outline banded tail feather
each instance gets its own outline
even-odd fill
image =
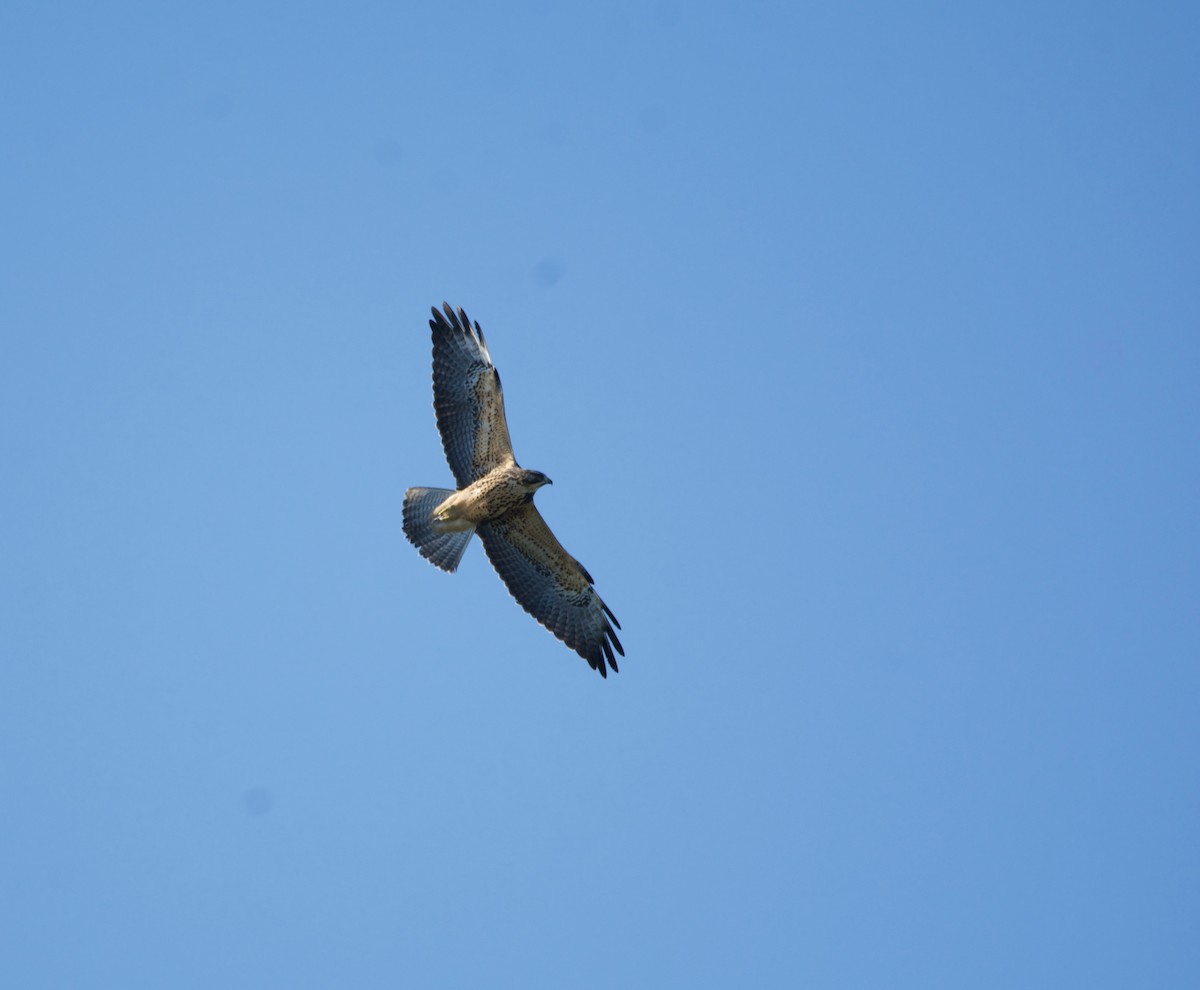
[[[432,514],[439,504],[456,492],[447,489],[415,487],[407,489],[403,505],[403,527],[406,537],[418,550],[421,555],[438,567],[448,572],[455,572],[474,532],[473,528],[461,531],[437,532],[433,525]]]

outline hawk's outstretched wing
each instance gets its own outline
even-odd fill
[[[448,462],[459,488],[464,488],[501,464],[515,462],[505,416],[500,378],[492,363],[478,322],[472,326],[463,309],[454,310],[444,302],[444,314],[435,308],[430,323],[433,342],[433,384],[436,419]]]
[[[606,677],[605,661],[614,671],[618,670],[614,651],[624,657],[624,651],[614,631],[620,624],[592,587],[592,578],[583,566],[567,553],[552,533],[531,501],[497,520],[480,524],[477,529],[489,559],[513,596],[524,609]]]

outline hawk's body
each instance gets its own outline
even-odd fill
[[[435,565],[450,572],[456,569],[473,533],[478,532],[488,557],[518,603],[605,677],[607,664],[617,671],[614,653],[625,655],[613,627],[620,628],[615,617],[595,592],[591,576],[557,541],[531,500],[537,489],[551,481],[542,473],[523,469],[516,464],[505,418],[502,389],[478,323],[472,325],[463,310],[444,305],[444,315],[435,308],[430,322],[433,338],[434,403],[439,433],[459,490],[409,488],[404,500],[404,530],[409,540]]]

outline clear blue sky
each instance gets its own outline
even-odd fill
[[[1200,17],[1193,3],[690,4],[3,4],[0,24],[0,985],[29,988],[454,987],[1176,988],[1200,985]],[[622,672],[604,682],[513,604],[476,544],[453,577],[434,570],[402,538],[399,509],[406,486],[449,483],[431,409],[428,309],[446,298],[481,321],[504,379],[517,459],[555,479],[538,504],[624,624]]]

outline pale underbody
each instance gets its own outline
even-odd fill
[[[539,483],[529,484],[524,478],[528,473],[511,463],[497,467],[465,488],[455,492],[438,505],[432,514],[433,530],[439,533],[460,532],[474,529],[481,523],[500,518],[517,506],[529,501],[538,487],[549,481],[543,478]]]

